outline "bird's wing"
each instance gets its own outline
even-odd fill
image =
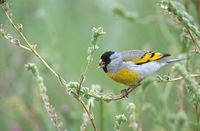
[[[120,52],[122,57],[123,57],[123,61],[130,61],[138,65],[152,61],[156,61],[168,56],[170,56],[170,54],[157,52],[150,51],[140,50],[128,50],[130,51],[126,51]]]

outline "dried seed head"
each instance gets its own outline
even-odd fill
[[[23,25],[21,24],[17,24],[17,27],[20,32],[24,31],[23,30]]]

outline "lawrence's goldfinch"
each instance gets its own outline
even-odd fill
[[[179,61],[183,59],[184,58],[170,59],[166,59],[166,57],[171,56],[169,55],[171,54],[148,51],[138,50],[131,50],[127,51],[117,52],[112,51],[108,51],[103,54],[100,59],[99,64],[99,65],[108,76],[115,81],[124,84],[128,86],[133,86],[131,87],[138,85],[140,81],[144,79],[145,77],[153,75],[154,73],[162,67],[168,64],[169,63]]]

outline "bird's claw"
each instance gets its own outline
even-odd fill
[[[129,91],[131,88],[130,87],[122,90],[121,89],[121,93],[123,97],[124,98],[128,98]]]
[[[121,90],[121,94],[123,98],[128,98],[128,94],[134,89],[139,86],[140,86],[140,82],[139,82],[134,86],[129,86],[128,88]]]

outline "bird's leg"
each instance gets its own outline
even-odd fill
[[[122,90],[121,89],[121,93],[123,97],[124,99],[125,97],[128,98],[128,94],[133,90],[140,85],[140,83],[139,81],[136,85],[132,86],[128,86],[128,88],[126,88]]]
[[[129,87],[122,90],[121,89],[121,93],[124,99],[125,97],[128,98],[128,96],[129,92],[128,94],[129,90],[133,87],[130,86]]]

